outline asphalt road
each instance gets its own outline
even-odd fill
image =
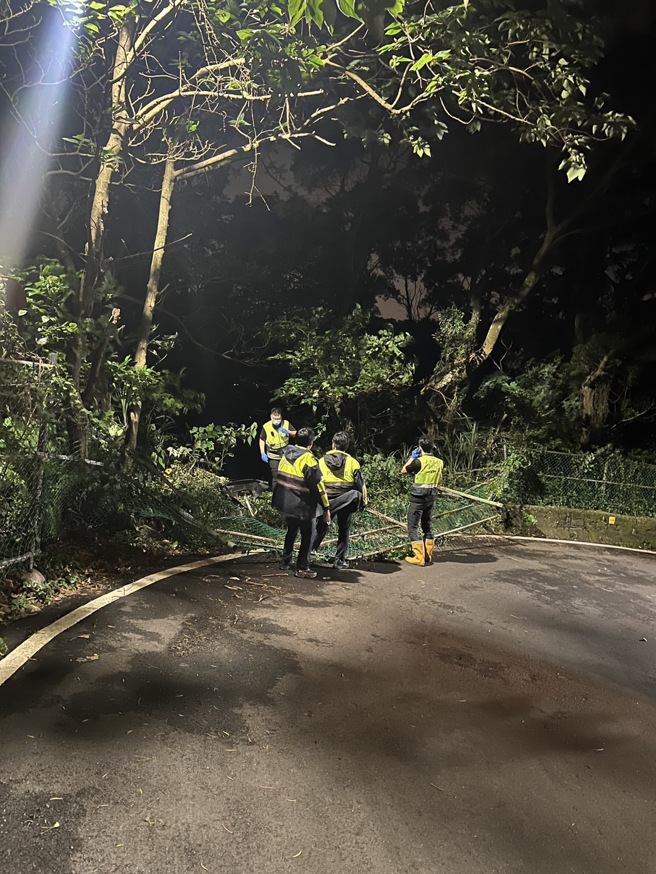
[[[317,581],[297,580],[270,564],[237,562],[171,578],[110,606],[59,637],[0,689],[0,873],[5,874],[169,874],[283,874],[291,871],[318,874],[494,874],[653,874],[656,870],[656,557],[584,547],[475,539],[442,550],[434,567],[375,563],[347,572],[325,571]]]

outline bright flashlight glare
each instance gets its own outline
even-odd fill
[[[38,44],[35,63],[27,74],[30,80],[16,95],[15,104],[21,120],[13,120],[2,144],[0,170],[0,264],[9,269],[19,265],[25,253],[40,205],[44,182],[44,176],[51,163],[50,153],[60,131],[68,83],[78,38],[73,30],[65,25],[58,15],[53,14],[41,26],[43,30]]]

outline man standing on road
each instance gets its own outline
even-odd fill
[[[331,518],[338,517],[338,540],[334,564],[336,569],[345,569],[349,567],[346,558],[349,544],[351,523],[354,513],[365,506],[367,502],[367,491],[360,465],[347,451],[349,444],[349,436],[341,430],[332,437],[332,449],[320,459],[319,464],[329,500]],[[328,529],[328,525],[321,518],[317,523],[317,530],[313,548],[318,551]]]
[[[293,552],[296,538],[300,530],[301,539],[297,560],[296,576],[308,579],[317,578],[317,572],[311,570],[310,561],[311,552],[316,532],[316,517],[321,516],[326,528],[330,523],[329,502],[318,461],[311,452],[315,437],[313,429],[303,427],[296,434],[296,446],[288,446],[283,450],[272,500],[273,506],[286,518],[287,528],[281,563],[282,569],[290,569],[293,565]]]
[[[423,566],[431,563],[434,544],[434,537],[432,527],[432,514],[443,469],[443,461],[433,455],[434,445],[428,437],[420,437],[419,446],[412,451],[411,456],[402,468],[401,473],[416,474],[412,488],[407,519],[409,537],[414,555],[405,558],[408,563]],[[421,525],[423,539],[418,532]]]
[[[271,410],[271,419],[262,426],[259,437],[259,447],[262,461],[269,464],[272,480],[272,490],[275,486],[278,470],[283,451],[289,443],[289,437],[296,437],[296,431],[287,419],[283,419],[282,409],[274,406]]]

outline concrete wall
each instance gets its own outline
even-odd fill
[[[656,550],[656,518],[651,518],[615,515],[599,511],[584,510],[544,506],[524,506],[522,510],[524,515],[522,533],[538,536],[543,535],[549,538],[596,542],[630,547]],[[534,527],[527,518],[527,513],[536,519]]]

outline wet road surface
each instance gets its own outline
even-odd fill
[[[53,641],[0,689],[0,870],[5,874],[101,874],[154,872],[244,874],[375,872],[379,874],[565,874],[656,873],[656,557],[592,548],[474,538],[443,549],[430,569],[401,564],[368,564],[351,571],[324,570],[317,581],[295,579],[272,564],[241,561],[171,578],[106,608]]]

